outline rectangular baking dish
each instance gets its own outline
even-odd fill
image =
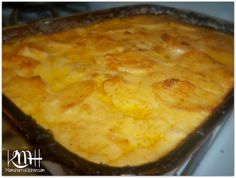
[[[47,159],[60,163],[79,174],[96,175],[159,175],[167,173],[178,167],[192,154],[199,148],[215,128],[225,120],[227,114],[233,109],[234,101],[234,94],[232,89],[218,108],[213,112],[209,118],[185,139],[185,141],[174,150],[167,155],[157,161],[148,163],[138,166],[114,167],[90,162],[70,152],[55,141],[49,130],[46,130],[36,123],[33,118],[24,114],[16,105],[3,94],[3,113],[14,122],[16,126],[20,128],[25,135],[33,145],[35,147],[41,149],[42,156]],[[137,5],[133,6],[129,6],[109,9],[95,12],[80,14],[68,17],[61,17],[37,21],[26,25],[17,26],[3,29],[3,43],[15,39],[20,39],[28,36],[53,33],[76,27],[83,27],[106,19],[118,17],[126,17],[144,14],[167,15],[197,26],[202,26],[215,29],[216,30],[233,35],[233,24],[224,21],[188,11],[179,10],[172,8],[155,5]]]

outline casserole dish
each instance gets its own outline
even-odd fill
[[[152,163],[147,163],[140,166],[133,166],[115,167],[97,164],[84,160],[73,154],[67,151],[51,138],[53,136],[47,133],[40,132],[46,129],[41,128],[28,117],[24,117],[24,114],[19,110],[3,95],[4,112],[11,118],[19,124],[35,143],[41,144],[43,143],[44,147],[42,152],[51,154],[48,155],[58,154],[59,155],[65,155],[65,158],[54,156],[52,157],[60,162],[61,158],[65,164],[73,169],[90,174],[160,174],[176,167],[177,163],[181,163],[192,150],[200,143],[207,133],[207,128],[203,129],[211,122],[217,123],[217,119],[210,119],[217,114],[220,119],[221,107],[214,109],[214,111],[209,119],[185,140],[184,143],[171,152],[166,156]],[[158,6],[137,6],[133,7],[119,8],[108,11],[110,10],[89,14],[84,14],[77,17],[75,16],[70,18],[56,19],[50,22],[40,21],[28,26],[19,27],[18,29],[9,29],[5,31],[7,35],[3,35],[7,37],[2,39],[6,41],[19,37],[16,33],[21,33],[23,38],[24,36],[31,35],[48,33],[56,31],[49,31],[56,27],[56,30],[65,30],[82,24],[98,22],[102,19],[110,17],[123,17],[141,14],[168,14],[169,16],[178,15],[181,20],[186,21],[187,14],[170,8],[161,8]],[[211,27],[215,28],[217,23],[220,27],[218,30],[226,32],[227,31],[226,26],[231,26],[225,23],[224,27],[222,27],[223,22],[217,22],[212,19],[204,22],[203,18],[193,14],[191,16],[191,24]],[[227,105],[231,98],[232,92],[230,92],[222,104]],[[167,83],[177,83],[180,81],[172,80]],[[33,131],[26,130],[31,128],[39,127]],[[81,18],[81,21],[75,21]],[[228,32],[233,33],[230,29]],[[208,128],[210,131],[213,127]],[[31,123],[35,125],[34,126],[29,124]],[[27,123],[24,122],[28,119]],[[61,150],[64,153],[60,153]],[[183,155],[180,153],[186,153]],[[180,82],[181,85],[184,84]],[[40,133],[42,134],[35,134]]]

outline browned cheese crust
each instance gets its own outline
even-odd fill
[[[204,121],[222,101],[226,95],[233,87],[233,58],[234,54],[233,37],[210,29],[191,26],[164,16],[145,15],[127,18],[107,20],[90,26],[77,28],[48,35],[28,37],[22,40],[9,42],[3,45],[3,59],[2,63],[3,79],[3,93],[28,115],[32,116],[43,127],[51,130],[55,138],[59,143],[72,152],[92,162],[103,163],[114,166],[137,165],[157,160],[172,150],[179,144]]]

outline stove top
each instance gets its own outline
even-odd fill
[[[3,27],[14,25],[22,24],[37,20],[54,17],[66,16],[71,15],[77,13],[86,12],[90,10],[90,7],[88,2],[82,2],[78,3],[68,2],[69,3],[61,2],[54,3],[48,2],[36,2],[32,3],[28,2],[3,2],[2,6],[3,10],[2,12],[3,14]]]

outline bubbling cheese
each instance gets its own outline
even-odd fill
[[[10,42],[3,45],[3,60],[2,64],[3,78],[3,93],[13,101],[25,114],[30,115],[41,125],[46,129],[50,129],[56,141],[70,151],[85,159],[97,163],[101,163],[119,167],[139,165],[157,160],[164,156],[181,144],[185,138],[206,120],[233,87],[233,37],[210,29],[188,25],[166,16],[142,15],[132,17],[111,19],[92,25],[46,35],[26,37],[25,39]]]

